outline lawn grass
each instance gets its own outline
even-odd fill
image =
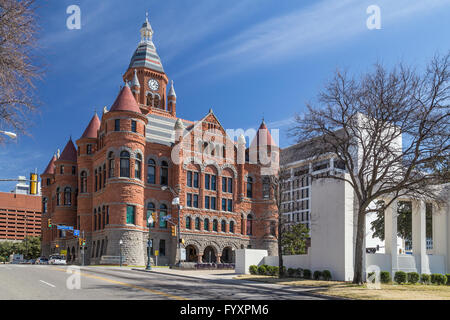
[[[370,289],[365,285],[356,285],[348,282],[334,281],[323,281],[309,280],[294,278],[286,278],[280,279],[272,276],[250,275],[242,275],[235,278],[284,285],[305,287],[310,289],[309,292],[333,296],[353,299],[372,300],[450,300],[450,286],[446,285],[439,285],[408,284],[400,285],[394,283],[390,284],[381,284],[381,289]]]

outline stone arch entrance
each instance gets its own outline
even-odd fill
[[[186,261],[189,262],[198,262],[198,249],[193,245],[189,245],[187,246],[186,247]]]
[[[215,263],[216,261],[216,253],[214,247],[210,246],[208,246],[204,249],[203,258],[203,262],[208,263]]]
[[[222,252],[221,258],[221,262],[224,263],[233,263],[234,261],[234,252],[231,247],[225,247]]]
[[[75,247],[72,247],[72,261],[74,262],[76,260]]]

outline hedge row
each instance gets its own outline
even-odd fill
[[[402,271],[397,271],[394,276],[394,281],[399,284],[404,284],[406,283],[415,284],[419,282],[423,284],[427,284],[446,285],[444,284],[450,285],[450,274],[443,275],[441,274],[422,274],[420,275],[416,272],[411,272],[407,273]],[[392,282],[390,273],[387,271],[380,271],[380,283],[388,283]],[[368,275],[369,277],[375,274],[371,271]],[[374,282],[374,280],[371,281]]]
[[[331,273],[329,270],[319,271],[314,271],[314,275],[310,269],[295,268],[297,269],[291,268],[286,269],[284,266],[284,275],[287,271],[287,275],[292,278],[296,278],[311,279],[312,277],[316,280],[322,279],[328,281],[332,279]],[[249,268],[250,274],[255,275],[268,275],[272,276],[279,275],[279,267],[266,265],[257,266],[252,264]]]

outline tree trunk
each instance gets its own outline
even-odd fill
[[[365,233],[365,209],[360,208],[358,213],[357,230],[355,249],[354,269],[354,273],[353,284],[363,284],[363,274],[364,270],[363,265],[363,256],[365,253],[364,241]]]
[[[279,278],[281,278],[285,275],[282,273],[283,265],[282,246],[282,220],[280,217],[281,213],[279,213],[278,224],[278,248],[279,266]]]

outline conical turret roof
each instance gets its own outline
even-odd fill
[[[77,160],[77,152],[75,147],[71,139],[70,139],[66,145],[61,155],[57,160],[60,161],[67,161],[76,162]]]
[[[56,155],[53,155],[52,159],[51,159],[46,168],[43,174],[54,174],[55,168],[55,161],[57,160]]]
[[[99,129],[101,124],[97,114],[95,114],[88,125],[83,134],[81,137],[82,138],[97,138],[97,133]]]
[[[111,107],[109,112],[118,111],[129,111],[134,112],[141,113],[140,109],[129,87],[130,86],[124,86],[117,97],[115,101]]]
[[[255,147],[255,143],[257,148],[258,146],[263,145],[277,146],[272,137],[266,125],[264,120],[263,120],[258,130],[256,135],[253,140],[251,144],[251,147]],[[262,139],[262,141],[260,141],[260,140],[260,135]]]

